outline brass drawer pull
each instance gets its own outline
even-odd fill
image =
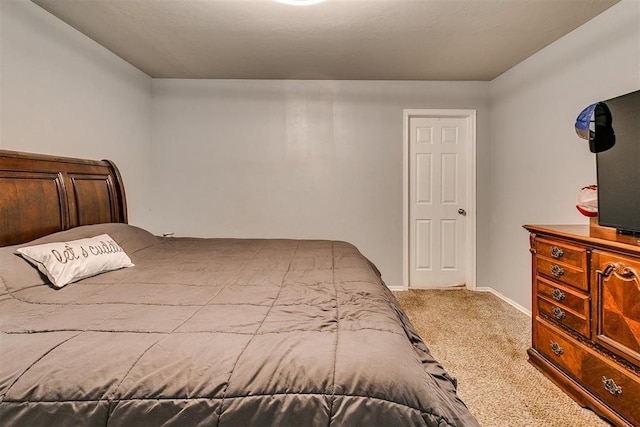
[[[563,250],[556,246],[552,246],[550,250],[551,257],[557,259],[561,258],[564,254]]]
[[[553,299],[559,302],[563,301],[566,297],[566,296],[560,289],[554,288],[551,293]]]
[[[566,314],[564,311],[557,307],[555,307],[551,310],[553,315],[557,320],[563,320],[561,319],[565,318]]]
[[[621,395],[622,393],[622,387],[618,386],[613,379],[608,379],[604,376],[603,375],[602,380],[602,381],[606,390],[611,394],[614,395]]]
[[[554,264],[554,265],[551,266],[551,274],[555,277],[559,277],[563,275],[564,273],[564,269],[559,266]]]
[[[557,342],[551,341],[550,344],[551,350],[552,348],[553,353],[559,356],[563,354],[564,350]]]

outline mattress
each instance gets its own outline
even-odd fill
[[[135,266],[98,275],[55,289],[39,271],[14,252],[19,246],[0,248],[0,423],[4,426],[76,425],[97,426],[266,426],[474,426],[479,425],[456,394],[456,383],[431,355],[374,267],[353,245],[340,241],[160,238],[142,229],[123,224],[104,224],[76,228],[39,239],[31,244],[69,241],[106,233],[124,249]]]

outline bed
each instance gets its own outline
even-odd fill
[[[353,245],[344,242],[276,239],[205,239],[156,236],[127,222],[126,197],[121,177],[114,163],[0,151],[0,424],[4,426],[84,425],[93,426],[470,426],[479,425],[456,394],[456,383],[432,356],[374,267]],[[26,258],[17,254],[18,248],[74,242],[106,233],[135,265],[87,277],[58,288]]]

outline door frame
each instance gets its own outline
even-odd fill
[[[409,289],[409,252],[410,248],[409,231],[410,196],[409,191],[409,146],[410,134],[409,123],[411,118],[421,117],[432,118],[448,117],[457,118],[466,118],[468,122],[469,145],[467,143],[466,162],[466,199],[465,204],[467,212],[466,232],[467,242],[465,254],[466,271],[465,275],[466,289],[476,290],[476,110],[460,109],[403,109],[403,116],[403,281],[402,288],[405,290]]]

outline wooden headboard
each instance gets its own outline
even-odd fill
[[[54,232],[70,229],[77,226],[110,222],[127,223],[127,210],[124,186],[119,171],[113,162],[106,160],[101,161],[78,159],[0,150],[0,246],[5,246],[23,243]]]

